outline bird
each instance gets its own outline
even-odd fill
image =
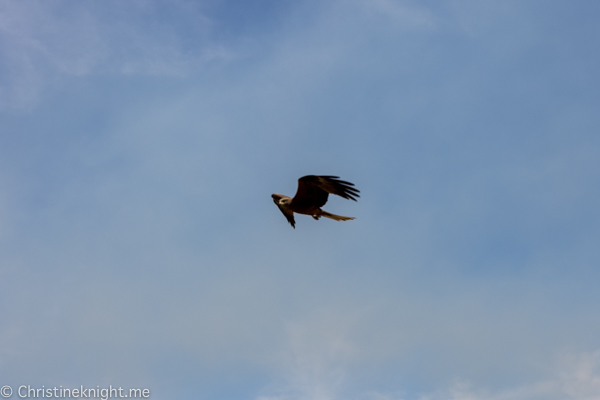
[[[316,175],[309,175],[299,178],[297,192],[293,198],[288,196],[276,193],[272,194],[273,200],[295,230],[295,222],[294,213],[309,215],[318,221],[321,216],[338,221],[354,220],[354,217],[349,217],[332,214],[321,209],[322,206],[326,204],[329,194],[337,195],[343,198],[357,201],[360,191],[354,188],[354,184],[346,181],[340,180],[338,176]]]

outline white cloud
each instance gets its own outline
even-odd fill
[[[401,391],[390,393],[374,391],[362,394],[349,395],[353,399],[378,400],[558,400],[600,400],[600,351],[576,355],[569,355],[561,358],[551,378],[514,387],[494,390],[485,388],[467,381],[458,381],[447,388],[426,394],[408,395]],[[294,357],[286,385],[280,386],[274,395],[259,396],[256,400],[328,400],[349,399],[348,394],[341,395],[344,384],[351,380],[346,373],[349,357],[352,352],[353,344],[344,339],[345,335],[331,335],[328,340],[321,342],[322,348],[315,346],[314,338],[310,338],[305,327],[296,326],[291,335],[290,348]]]
[[[373,390],[352,393],[354,381],[361,376],[361,368],[365,367],[365,344],[358,332],[368,318],[368,313],[357,310],[350,312],[348,308],[342,309],[328,308],[288,325],[288,340],[276,364],[277,375],[272,384],[268,385],[256,399],[263,400],[479,400],[600,400],[600,351],[579,353],[566,353],[555,358],[557,362],[527,377],[523,376],[520,384],[509,386],[503,384],[501,379],[492,384],[479,384],[465,376],[457,378],[454,383],[444,388],[427,390],[419,392],[405,390],[401,387],[393,392]],[[433,380],[428,383],[434,387],[442,382]],[[399,381],[406,378],[399,374]],[[363,391],[366,386],[360,385]]]
[[[179,14],[179,25],[170,24],[168,19],[163,18],[158,3],[150,5],[144,2],[121,2],[75,3],[60,1],[50,3],[38,1],[28,2],[3,2],[0,6],[0,41],[2,48],[0,55],[0,69],[4,78],[0,80],[0,108],[26,108],[35,103],[41,91],[45,86],[63,76],[79,76],[91,74],[134,74],[160,76],[185,76],[208,62],[233,58],[234,54],[223,45],[210,40],[212,23],[202,12],[184,0],[169,4],[170,11]]]
[[[343,386],[346,376],[346,368],[356,354],[357,350],[353,342],[349,337],[351,327],[356,321],[356,316],[350,313],[332,309],[327,309],[319,312],[307,319],[290,323],[288,327],[288,346],[280,359],[283,372],[283,381],[275,384],[266,391],[271,393],[259,396],[257,400],[333,400],[339,398],[339,390]]]
[[[600,351],[589,353],[584,353],[577,355],[570,354],[561,358],[557,365],[552,378],[531,383],[512,388],[493,390],[480,387],[473,383],[466,381],[461,381],[453,384],[450,388],[414,397],[407,397],[400,395],[375,392],[369,393],[367,398],[371,400],[407,400],[411,399],[426,400],[596,400],[600,399]]]

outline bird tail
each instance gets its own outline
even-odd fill
[[[332,219],[338,221],[354,220],[356,218],[352,217],[341,216],[329,213],[325,211],[321,210],[320,216],[321,216]]]

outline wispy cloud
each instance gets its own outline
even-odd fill
[[[224,45],[210,39],[213,22],[191,2],[182,0],[169,4],[168,10],[163,10],[160,3],[130,2],[74,3],[59,1],[50,3],[38,1],[28,2],[3,2],[0,6],[0,41],[2,48],[0,55],[0,67],[2,71],[0,82],[0,107],[17,108],[26,107],[34,103],[43,87],[65,76],[80,76],[92,74],[132,74],[165,76],[183,76],[211,61],[228,60],[234,57],[233,52]],[[167,11],[176,14],[177,24],[173,23],[162,14]]]
[[[600,351],[590,353],[570,354],[561,357],[555,367],[551,377],[547,379],[520,385],[516,387],[497,390],[492,390],[479,386],[475,383],[466,381],[457,382],[448,388],[431,393],[409,397],[399,394],[391,394],[375,392],[367,394],[367,398],[371,400],[408,400],[412,399],[425,400],[596,400],[600,398]]]
[[[525,384],[510,388],[491,390],[466,380],[458,381],[447,388],[424,394],[407,394],[401,391],[392,393],[373,391],[365,393],[342,394],[344,387],[347,383],[345,374],[352,348],[351,344],[343,340],[341,336],[331,336],[327,342],[322,342],[324,348],[317,348],[305,330],[299,337],[301,329],[292,332],[290,346],[293,356],[292,368],[287,370],[289,374],[285,385],[277,387],[276,394],[259,396],[256,400],[334,400],[349,399],[376,400],[588,400],[596,400],[600,398],[600,351],[578,354],[570,354],[561,358],[550,378]],[[310,346],[306,346],[310,340]]]
[[[274,383],[270,388],[266,389],[267,393],[260,396],[256,400],[333,400],[339,398],[339,392],[345,383],[347,368],[356,354],[357,349],[350,338],[351,328],[356,321],[357,317],[349,314],[347,310],[341,313],[332,309],[320,312],[302,321],[297,321],[289,324],[287,348],[283,350],[280,360],[281,381]]]

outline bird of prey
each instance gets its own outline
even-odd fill
[[[310,175],[299,178],[297,192],[293,198],[280,194],[276,193],[272,195],[273,200],[279,208],[294,229],[295,225],[294,213],[309,215],[318,220],[321,216],[338,221],[343,221],[356,219],[353,217],[348,217],[332,214],[325,211],[320,208],[327,202],[329,194],[333,194],[356,201],[359,196],[359,190],[355,189],[352,183],[341,180],[336,176],[323,176]]]

